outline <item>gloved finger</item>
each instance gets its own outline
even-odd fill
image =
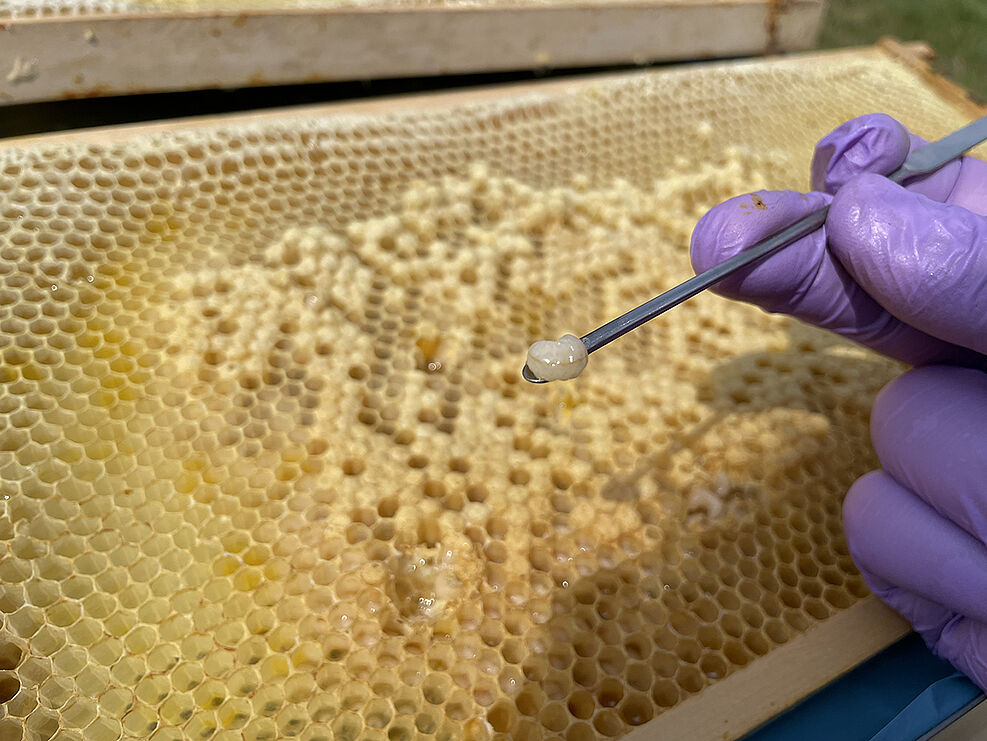
[[[834,197],[826,224],[830,249],[854,280],[889,313],[901,321],[942,340],[983,353],[987,351],[987,219],[964,208],[940,203],[908,191],[880,176],[864,174],[851,180]]]
[[[824,227],[763,261],[737,273],[713,287],[715,293],[753,303],[770,312],[783,312],[858,342],[886,355],[913,365],[933,363],[970,364],[981,360],[976,354],[931,337],[896,319],[864,291],[851,277],[829,250]],[[802,194],[789,191],[760,191],[721,203],[701,218],[692,235],[691,258],[696,273],[710,268],[828,203],[829,196],[819,193]]]
[[[882,470],[863,476],[849,490],[843,506],[844,527],[851,556],[859,568],[888,582],[972,620],[987,624],[987,546],[954,523],[943,517],[917,495],[904,487]]]
[[[909,132],[903,125],[888,115],[879,113],[861,116],[843,124],[825,137],[817,144],[811,165],[811,180],[813,189],[833,194],[853,178],[864,173],[890,174],[902,164],[910,153],[929,142]],[[910,191],[924,195],[934,200],[960,205],[983,215],[987,215],[987,163],[973,157],[964,157],[953,161],[933,173],[909,179],[905,184]]]
[[[864,580],[877,597],[907,620],[921,636],[929,648],[938,656],[948,661],[983,689],[987,690],[987,624],[965,617],[936,603],[907,590],[894,585],[862,569]]]
[[[866,172],[888,175],[902,165],[911,149],[911,136],[904,126],[887,114],[875,113],[858,117],[842,124],[820,140],[815,148],[810,168],[812,189],[834,194],[853,177]]]
[[[987,395],[987,374],[974,370],[951,367],[928,367],[911,371],[891,382],[878,396],[873,406],[871,420],[871,434],[874,445],[885,471],[897,481],[923,499],[939,513],[987,544]]]

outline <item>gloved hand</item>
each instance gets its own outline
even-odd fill
[[[872,440],[884,468],[856,481],[844,501],[844,523],[850,551],[872,591],[911,622],[932,649],[987,690],[987,372],[987,177],[987,163],[969,157],[950,163],[936,173],[909,181],[903,188],[872,172],[890,173],[902,163],[911,149],[925,144],[888,116],[873,114],[845,123],[818,143],[812,165],[813,193],[759,192],[763,208],[747,194],[718,205],[701,219],[692,237],[692,261],[697,272],[712,266],[831,201],[825,228],[719,284],[715,292],[756,304],[769,311],[787,313],[917,367],[883,389],[872,411]]]

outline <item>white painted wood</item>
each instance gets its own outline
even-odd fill
[[[815,43],[824,0],[655,0],[651,2],[590,0],[550,4],[496,4],[467,7],[441,6],[394,9],[370,7],[230,14],[135,14],[98,16],[0,19],[0,104],[117,94],[470,73],[554,67],[561,68],[754,55],[770,51],[810,49]]]

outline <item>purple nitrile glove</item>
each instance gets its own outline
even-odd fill
[[[872,439],[884,469],[864,476],[852,486],[844,503],[844,524],[850,551],[869,586],[885,602],[909,620],[931,648],[987,691],[987,448],[987,373],[967,368],[932,366],[912,370],[889,384],[875,400],[871,423]]]
[[[872,439],[885,470],[864,476],[849,491],[844,506],[844,522],[850,550],[867,583],[879,597],[911,621],[932,648],[987,690],[987,372],[987,204],[987,163],[967,156],[901,187],[874,173],[890,174],[922,142],[886,115],[872,114],[846,123],[819,142],[812,164],[813,193],[759,192],[761,204],[744,195],[721,204],[702,217],[692,237],[692,260],[697,272],[712,266],[827,203],[832,205],[824,228],[721,283],[712,290],[833,331],[891,357],[919,367],[891,383],[877,399],[872,416]]]

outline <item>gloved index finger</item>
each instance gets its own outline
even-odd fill
[[[987,687],[987,605],[983,599],[987,585],[987,546],[942,516],[887,474],[879,471],[864,476],[851,488],[844,505],[844,524],[850,552],[868,584],[878,596],[912,623],[936,654],[948,660],[983,687]]]
[[[871,418],[872,439],[885,471],[932,506],[938,512],[987,545],[987,457],[983,452],[987,446],[987,374],[975,370],[951,367],[929,367],[913,370],[899,377],[881,391],[874,403]]]
[[[852,486],[844,502],[844,527],[851,555],[860,569],[981,623],[987,623],[987,545],[951,521],[943,517],[922,499],[882,471],[876,471],[861,478]]]

